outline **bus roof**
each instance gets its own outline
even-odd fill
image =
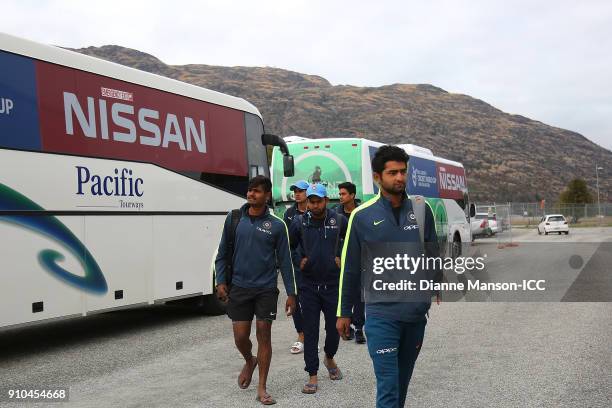
[[[464,167],[461,163],[451,160],[439,157],[434,155],[431,150],[423,147],[412,144],[398,144],[397,146],[405,150],[410,156],[414,156],[425,159],[462,168]],[[319,139],[296,136],[291,136],[284,139],[288,145],[299,144],[333,142],[338,142],[340,141],[350,143],[361,142],[365,142],[370,145],[377,146],[383,145],[385,143],[378,142],[363,138],[323,138]]]
[[[100,59],[57,47],[45,45],[0,32],[0,49],[12,53],[59,65],[76,69],[167,92],[254,114],[262,118],[257,108],[246,100],[203,88],[183,82]]]

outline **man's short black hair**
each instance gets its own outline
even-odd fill
[[[381,174],[383,173],[387,161],[394,161],[407,163],[409,158],[408,154],[404,150],[399,147],[391,145],[384,145],[379,148],[376,152],[372,161],[372,168],[373,172]]]
[[[270,192],[272,187],[272,184],[269,178],[265,176],[261,175],[257,175],[249,180],[248,188],[250,189],[255,188],[260,186],[263,188],[264,192]]]
[[[356,188],[355,184],[352,183],[347,181],[348,182],[344,182],[338,185],[338,189],[345,189],[347,190],[349,194],[356,194]]]

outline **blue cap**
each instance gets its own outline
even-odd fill
[[[306,190],[309,188],[309,184],[307,181],[303,180],[299,180],[291,185],[290,188],[291,191],[294,191],[295,189]]]
[[[327,197],[327,193],[326,188],[324,185],[320,184],[315,184],[310,186],[307,190],[307,197],[314,196],[312,195],[317,196],[323,198]]]

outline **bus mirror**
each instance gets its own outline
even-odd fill
[[[262,139],[262,144],[265,145],[278,146],[283,154],[284,155],[288,155],[289,153],[287,145],[285,141],[280,137],[276,135],[270,134],[262,134],[261,141]]]
[[[293,177],[294,175],[294,157],[291,155],[283,155],[283,161],[284,177]]]
[[[294,158],[290,154],[286,142],[280,137],[276,135],[268,134],[262,134],[261,140],[264,145],[278,146],[283,154],[283,159],[284,177],[294,177]]]
[[[470,218],[473,218],[475,216],[476,212],[475,206],[472,202],[470,205],[469,215],[470,213]]]

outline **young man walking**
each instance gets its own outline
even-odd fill
[[[348,219],[350,218],[350,214],[359,206],[360,202],[355,198],[356,194],[356,185],[348,181],[338,185],[340,203],[333,207],[334,210],[339,213],[344,215]],[[360,344],[364,344],[366,340],[363,332],[363,328],[365,320],[364,302],[360,300],[355,302],[353,308],[353,312],[351,320],[352,324],[349,335],[346,339],[350,340],[354,338],[356,343]]]
[[[290,227],[294,217],[305,213],[307,209],[307,202],[306,191],[309,186],[308,182],[304,180],[299,180],[290,186],[290,190],[293,191],[295,203],[293,206],[286,210],[283,219],[288,227]],[[303,352],[304,344],[303,321],[299,298],[298,296],[296,299],[296,309],[292,316],[297,335],[297,340],[291,345],[290,352],[293,354],[298,354]],[[296,283],[299,288],[300,274],[299,269],[295,271],[296,279]]]
[[[307,189],[308,205],[308,213],[296,217],[291,224],[290,233],[292,251],[296,251],[302,258],[292,257],[301,271],[300,298],[304,323],[305,347],[304,351],[305,369],[309,375],[309,379],[302,389],[302,393],[313,394],[318,390],[318,372],[319,366],[318,347],[320,316],[322,311],[325,319],[325,343],[324,347],[325,357],[323,362],[332,380],[342,380],[342,374],[334,359],[339,343],[339,335],[336,329],[336,310],[338,295],[340,251],[346,231],[347,222],[345,217],[326,207],[328,201],[326,188],[319,183]]]
[[[341,272],[337,327],[340,334],[346,336],[349,332],[353,303],[360,297],[361,283],[362,263],[361,252],[368,248],[383,248],[387,244],[401,243],[405,255],[416,258],[425,253],[426,258],[439,256],[439,252],[433,214],[429,206],[424,203],[422,197],[412,199],[406,196],[407,154],[397,146],[383,146],[378,149],[372,162],[373,176],[380,189],[380,195],[357,208],[349,221],[348,232],[343,251],[343,263]],[[368,339],[368,350],[372,360],[377,381],[377,408],[403,408],[406,398],[408,385],[423,341],[426,322],[426,315],[431,303],[430,296],[418,300],[369,302],[366,297],[366,316],[365,329]],[[364,269],[363,274],[372,274],[373,270]],[[419,225],[418,219],[425,220]]]
[[[233,235],[231,211],[226,219],[215,263],[217,297],[227,303],[227,313],[232,321],[235,344],[246,361],[238,379],[239,388],[246,389],[250,384],[254,370],[259,364],[259,382],[257,392],[257,400],[266,406],[277,403],[267,391],[266,386],[272,353],[271,340],[271,326],[276,317],[278,297],[276,263],[278,259],[286,291],[288,296],[285,308],[287,315],[291,315],[295,308],[297,290],[290,255],[288,231],[284,222],[270,211],[267,204],[271,194],[271,182],[267,177],[257,176],[249,181],[246,204],[240,209],[240,218]],[[258,343],[257,357],[253,356],[250,336],[252,321],[256,316],[256,335]],[[233,256],[229,257],[228,248],[232,248],[229,241],[234,235]],[[231,269],[231,287],[227,276]]]

